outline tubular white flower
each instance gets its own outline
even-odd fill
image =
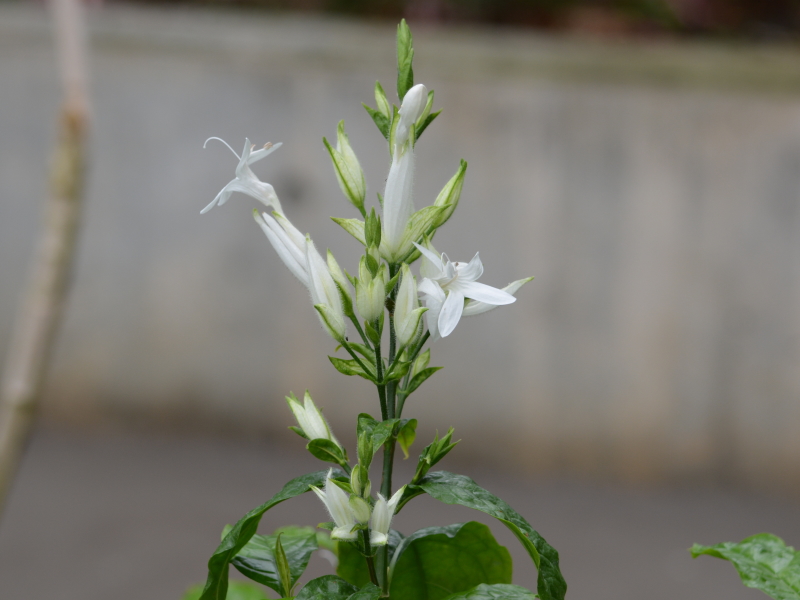
[[[338,445],[340,445],[334,436],[327,422],[319,410],[314,403],[308,391],[305,391],[304,402],[302,406],[293,395],[286,398],[287,402],[297,421],[299,426],[310,440],[319,439],[326,439]]]
[[[227,146],[239,160],[236,170],[234,179],[229,182],[205,208],[201,210],[201,215],[207,212],[217,205],[223,205],[229,198],[234,191],[246,194],[282,213],[281,205],[272,185],[259,180],[251,170],[249,165],[267,156],[279,148],[283,143],[271,144],[269,143],[259,150],[254,150],[255,146],[250,143],[249,139],[245,140],[244,148],[240,157],[222,138],[212,137],[205,141],[203,148],[211,140],[218,140]]]
[[[398,346],[400,350],[414,340],[419,332],[421,316],[428,309],[419,307],[418,293],[416,281],[407,264],[403,264],[402,271],[402,278],[395,302],[394,325]]]
[[[310,237],[306,236],[306,268],[309,278],[309,286],[312,302],[317,310],[324,329],[337,341],[343,340],[345,333],[344,313],[339,291],[328,269],[326,262],[316,249]]]
[[[358,534],[352,530],[356,524],[356,520],[349,502],[349,495],[336,485],[331,479],[332,469],[327,474],[324,492],[315,486],[310,487],[322,501],[336,525],[331,534],[332,539],[346,541],[354,541]]]
[[[378,498],[373,509],[370,530],[370,544],[374,546],[385,545],[388,541],[388,535],[391,524],[391,520],[406,486],[403,486],[394,494],[388,502],[382,494],[378,493]]]
[[[411,127],[421,117],[427,103],[428,95],[428,91],[425,85],[421,84],[417,84],[408,90],[402,101],[399,111],[399,121],[395,133],[395,147],[400,148],[408,140]]]
[[[475,281],[484,273],[478,252],[469,263],[452,262],[445,254],[440,255],[432,246],[428,248],[415,244],[423,256],[423,263],[420,271],[424,278],[417,288],[422,297],[423,303],[429,310],[426,315],[426,321],[433,340],[448,336],[455,328],[463,313],[465,300],[469,298],[493,306],[510,304],[517,300],[510,293]]]
[[[394,259],[394,254],[399,249],[405,229],[414,210],[412,191],[414,174],[414,150],[410,145],[403,150],[395,153],[386,183],[383,202],[382,235],[382,245],[390,257]]]
[[[254,217],[278,255],[290,271],[308,289],[310,282],[308,274],[305,245],[305,237],[280,213],[274,213],[275,219],[266,213],[259,214],[254,210]]]

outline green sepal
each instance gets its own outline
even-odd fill
[[[312,455],[321,460],[326,462],[330,462],[344,466],[348,462],[347,459],[346,451],[337,444],[327,439],[320,438],[311,440],[306,447]]]
[[[376,108],[388,121],[392,113],[391,104],[389,103],[384,90],[379,81],[376,81],[374,89],[374,94],[376,102]]]
[[[372,277],[376,276],[380,268],[380,262],[374,257],[373,253],[369,252],[364,256],[364,261],[367,268]],[[367,281],[363,281],[363,277],[361,283],[364,284],[370,283]],[[370,246],[370,248],[375,248],[374,246]]]
[[[297,434],[301,437],[307,440],[309,440],[308,436],[305,433],[300,427],[296,426],[289,426],[288,428]]]
[[[435,224],[436,230],[449,220],[458,205],[463,186],[465,176],[468,165],[466,161],[461,160],[458,170],[445,185],[438,195],[432,206],[443,207],[446,209],[439,217]]]
[[[363,172],[351,147],[344,129],[344,120],[338,123],[337,132],[338,144],[341,150],[334,148],[324,136],[323,142],[331,158],[339,186],[346,198],[363,214],[366,187]],[[352,162],[348,161],[347,154],[349,154]],[[356,167],[359,172],[353,172]]]
[[[376,214],[374,207],[373,207],[367,216],[365,222],[365,242],[368,247],[379,246],[381,241],[381,224],[380,219]]]
[[[249,512],[232,527],[210,558],[208,562],[208,577],[204,588],[199,600],[226,600],[228,588],[228,565],[255,534],[262,516],[267,510],[284,501],[302,494],[310,490],[312,486],[323,486],[329,471],[325,470],[295,478],[288,483],[267,502]]]
[[[410,381],[407,387],[401,391],[407,396],[414,392],[421,384],[437,371],[444,367],[429,367],[423,369],[414,375]]]
[[[404,459],[408,459],[409,457],[408,451],[410,447],[414,442],[416,437],[417,419],[403,419],[397,436],[397,440],[404,454]]]
[[[396,286],[400,278],[401,274],[401,270],[398,270],[394,277],[391,278],[387,283],[385,287],[385,293],[387,297],[389,296]]]
[[[367,472],[371,464],[374,454],[371,433],[363,430],[358,432],[358,440],[357,445],[359,466]]]
[[[395,426],[402,420],[396,419],[390,419],[385,421],[379,422],[366,413],[361,413],[358,417],[358,430],[359,436],[364,433],[370,436],[372,443],[372,455],[376,454],[384,443],[394,434]]]
[[[328,530],[326,531],[331,531],[336,527],[336,523],[334,522],[321,522],[323,523],[319,523],[316,527],[319,529]]]
[[[341,373],[350,376],[356,375],[377,383],[375,375],[365,371],[355,359],[343,359],[329,355],[328,357],[333,366]]]
[[[389,141],[389,147],[390,155],[393,155],[394,151],[395,143],[395,138],[396,130],[399,124],[399,107],[392,105],[393,117],[391,123],[388,141]],[[381,198],[381,207],[383,207],[383,202]]]
[[[365,332],[368,339],[374,344],[380,344],[381,340],[381,332],[376,329],[369,321],[365,321]]]
[[[367,523],[357,523],[351,528],[350,533],[353,533],[358,531],[369,530],[369,524]],[[352,498],[359,498],[356,496],[352,496]]]
[[[394,262],[404,262],[409,263],[408,258],[414,254],[419,252],[413,244],[414,242],[421,243],[425,235],[431,235],[436,229],[444,213],[448,210],[448,206],[427,206],[411,215],[398,247],[398,256],[402,257],[401,260]]]
[[[348,479],[334,478],[330,480],[341,489],[349,494],[353,493],[352,487]]]
[[[408,91],[414,84],[414,79],[412,65],[413,55],[414,55],[412,34],[404,18],[402,19],[397,30],[397,86],[398,98],[402,101]]]
[[[333,217],[330,218],[339,225],[363,245],[366,246],[366,243],[364,227],[364,221],[357,219],[348,219]]]
[[[370,366],[374,368],[376,360],[374,351],[366,345],[355,342],[348,342],[349,347],[369,361]]]
[[[405,361],[395,360],[391,365],[388,371],[384,375],[384,382],[395,381],[403,378],[408,372],[411,366],[411,362]]]
[[[430,361],[430,349],[426,349],[425,351],[418,355],[414,362],[411,372],[412,379],[415,376],[427,367]]]
[[[730,561],[737,570],[744,585],[748,587],[758,589],[776,600],[800,600],[800,553],[790,546],[786,546],[782,539],[772,534],[763,533],[746,538],[738,543],[729,542],[708,546],[694,544],[690,551],[694,559],[703,554]]]
[[[363,102],[362,105],[368,113],[381,133],[387,140],[389,139],[390,123],[389,119],[378,111],[372,108]]]

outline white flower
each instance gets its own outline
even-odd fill
[[[399,113],[400,120],[395,131],[395,146],[399,149],[408,139],[410,132],[411,126],[415,124],[422,115],[426,106],[428,98],[428,91],[425,85],[421,84],[417,84],[408,90],[402,101]]]
[[[494,305],[474,300],[467,300],[461,317],[467,317],[482,314],[496,308],[497,305]],[[533,276],[515,281],[506,286],[501,290],[513,295],[524,285],[534,279]]]
[[[493,306],[513,303],[516,299],[508,292],[476,282],[483,272],[483,268],[478,252],[469,263],[452,262],[445,254],[440,255],[434,250],[415,244],[424,257],[420,272],[424,278],[417,288],[429,310],[426,314],[426,322],[433,340],[448,336],[455,328],[463,313],[465,300],[469,298]]]
[[[241,157],[223,140],[212,136],[204,144],[204,148],[209,140],[218,140],[227,146],[239,159],[239,163],[236,169],[236,175],[201,212],[202,215],[215,206],[224,204],[233,192],[240,192],[252,196],[266,205],[272,207],[279,212],[282,212],[281,205],[272,185],[260,181],[251,170],[249,165],[265,157],[280,147],[283,143],[267,144],[262,148],[254,151],[254,147],[247,138]]]
[[[370,541],[371,545],[377,546],[384,545],[388,542],[388,535],[390,528],[392,518],[405,489],[404,485],[394,494],[388,502],[380,493],[373,509],[371,524]]]
[[[274,212],[274,218],[266,213],[260,214],[254,210],[254,217],[278,255],[293,275],[308,289],[310,284],[307,268],[305,241],[305,236],[291,224],[291,222],[278,212]]]
[[[319,410],[315,405],[308,391],[305,391],[304,402],[302,406],[293,394],[286,398],[287,402],[295,417],[300,428],[310,440],[319,439],[326,439],[338,445],[339,444],[332,432],[327,422]]]
[[[324,329],[337,341],[342,341],[345,336],[345,325],[343,308],[339,291],[325,261],[316,249],[310,237],[306,236],[305,246],[306,250],[306,269],[309,279],[309,289],[313,305],[317,310]]]
[[[402,278],[395,302],[394,319],[394,324],[398,347],[401,349],[415,339],[419,331],[421,316],[428,309],[419,307],[418,293],[416,281],[407,264],[403,264],[402,271]]]
[[[336,526],[331,533],[332,540],[354,541],[359,533],[352,531],[357,523],[349,502],[349,495],[335,484],[331,479],[332,469],[327,474],[324,492],[313,485],[311,488],[322,501],[325,505]]]
[[[398,250],[409,219],[414,212],[414,207],[412,194],[414,170],[414,150],[410,145],[403,150],[395,153],[392,162],[386,184],[383,202],[383,215],[382,222],[383,228],[381,245],[390,258],[395,259],[394,255]]]

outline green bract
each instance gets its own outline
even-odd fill
[[[365,379],[376,387],[378,403],[374,416],[363,412],[356,417],[357,460],[354,464],[307,391],[302,403],[292,394],[286,399],[297,423],[290,428],[306,440],[306,448],[314,458],[339,467],[293,479],[278,494],[224,531],[222,542],[209,560],[207,584],[191,600],[260,600],[265,596],[258,587],[227,583],[230,564],[256,584],[295,600],[376,600],[382,596],[398,600],[529,600],[534,594],[512,584],[512,563],[508,551],[497,543],[487,525],[475,522],[423,529],[406,537],[391,528],[394,515],[422,493],[448,504],[459,504],[489,514],[510,529],[528,552],[537,571],[539,600],[565,600],[566,584],[560,572],[557,552],[512,508],[467,477],[432,469],[456,447],[452,427],[421,450],[412,479],[399,485],[392,480],[398,446],[406,459],[416,438],[418,419],[403,416],[407,402],[442,367],[430,366],[432,342],[451,334],[462,316],[475,315],[515,301],[514,294],[531,278],[518,280],[502,290],[477,281],[484,269],[477,254],[468,262],[455,262],[433,248],[431,241],[437,230],[450,220],[460,201],[468,164],[463,160],[432,203],[416,208],[414,194],[417,142],[441,111],[433,112],[434,92],[414,80],[412,35],[404,20],[397,33],[397,105],[390,102],[380,82],[374,86],[376,108],[365,107],[387,144],[389,170],[376,204],[367,207],[366,178],[341,121],[337,128],[336,147],[323,138],[339,188],[359,216],[333,219],[364,247],[356,267],[347,272],[328,249],[323,259],[309,235],[302,233],[285,215],[273,187],[259,180],[248,166],[279,146],[256,150],[247,141],[234,178],[205,210],[222,203],[235,191],[250,195],[275,209],[271,214],[255,212],[254,217],[277,254],[308,292],[323,329],[337,344],[328,360],[340,373]],[[269,536],[255,533],[262,515],[276,504],[312,490],[322,504],[305,520],[325,532],[306,527],[284,528]],[[302,575],[314,551],[338,554],[338,572],[302,583]],[[371,465],[382,462],[380,482],[371,479]],[[411,267],[423,255],[417,276]]]

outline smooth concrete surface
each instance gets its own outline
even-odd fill
[[[446,367],[407,402],[407,416],[420,418],[429,431],[455,426],[459,433],[485,442],[473,451],[501,460],[509,448],[526,471],[602,474],[633,480],[709,478],[800,489],[800,127],[800,53],[792,48],[589,42],[498,30],[416,28],[416,78],[436,90],[436,107],[445,111],[418,143],[416,206],[429,204],[463,158],[470,164],[460,208],[435,239],[438,249],[461,261],[480,251],[490,286],[535,274],[516,304],[461,323],[451,337],[435,345],[433,363]],[[327,218],[356,216],[340,193],[320,138],[333,136],[342,117],[367,174],[370,199],[382,189],[387,170],[386,146],[362,109],[377,78],[391,91],[394,74],[394,27],[390,24],[308,19],[262,14],[118,8],[93,13],[92,98],[95,116],[87,212],[71,303],[46,396],[50,416],[79,423],[105,414],[177,422],[197,421],[276,432],[290,424],[282,396],[309,388],[339,433],[350,430],[355,413],[376,410],[368,385],[336,374],[325,357],[335,349],[321,330],[304,290],[281,264],[249,214],[256,203],[241,196],[201,217],[198,213],[232,177],[237,159],[219,143],[201,149],[207,136],[221,136],[238,150],[247,136],[256,144],[282,141],[286,145],[254,169],[279,193],[288,217],[354,271],[359,247]],[[0,355],[4,351],[36,231],[58,94],[46,15],[35,7],[5,4],[0,10]]]
[[[108,429],[66,430],[47,426],[36,434],[0,527],[0,597],[4,600],[178,600],[187,586],[205,579],[205,563],[218,542],[221,527],[236,520],[276,492],[289,478],[317,470],[322,464],[303,452],[299,437],[282,446],[263,441]],[[568,598],[598,600],[710,600],[757,600],[764,595],[741,585],[732,565],[706,556],[693,561],[687,550],[692,544],[736,540],[765,530],[779,534],[790,544],[800,544],[800,523],[797,502],[707,487],[674,489],[617,487],[558,478],[520,477],[510,472],[464,462],[457,449],[439,466],[443,469],[466,474],[507,501],[557,549],[568,586]],[[489,523],[499,540],[511,550],[515,564],[515,583],[535,587],[535,570],[511,533],[476,512],[420,497],[408,504],[392,524],[406,534],[422,527],[477,520]],[[313,525],[326,519],[323,506],[309,494],[277,506],[263,518],[260,530],[267,533],[289,523]],[[313,558],[307,576],[319,576],[332,570],[322,558]],[[396,481],[408,480],[410,464],[400,467]]]

